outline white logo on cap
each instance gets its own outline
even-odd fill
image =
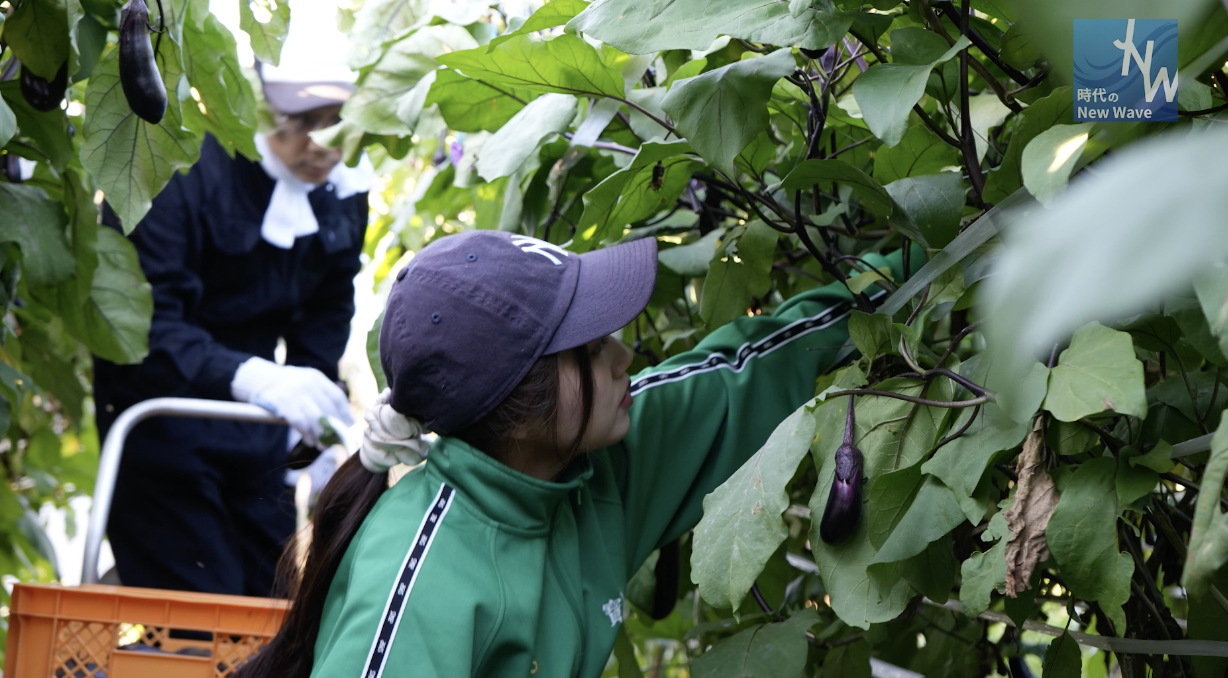
[[[518,247],[524,252],[538,254],[548,259],[555,265],[561,265],[561,260],[555,257],[551,252],[557,253],[563,256],[571,256],[570,252],[556,245],[534,238],[526,236],[516,236],[511,239],[512,243]]]

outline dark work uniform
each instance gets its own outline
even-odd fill
[[[199,161],[187,175],[176,175],[154,200],[151,210],[130,235],[153,291],[154,304],[149,355],[141,365],[122,366],[95,358],[95,394],[99,432],[103,437],[120,412],[135,403],[152,397],[169,396],[231,400],[230,384],[238,366],[253,355],[272,360],[279,336],[286,341],[286,364],[313,367],[335,381],[354,310],[353,278],[358,271],[368,215],[367,192],[338,200],[330,183],[311,191],[309,200],[320,227],[316,234],[297,238],[289,251],[263,241],[260,227],[275,184],[258,164],[240,157],[231,159],[212,137],[206,138]],[[126,443],[107,531],[124,585],[249,595],[269,595],[277,560],[295,524],[291,489],[283,484],[288,429],[284,426],[179,418],[152,418],[137,426]],[[115,215],[108,209],[103,220],[117,227]]]

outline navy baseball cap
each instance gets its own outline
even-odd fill
[[[504,400],[541,356],[580,346],[609,334],[629,324],[646,307],[654,286],[657,269],[656,240],[648,237],[579,255],[541,240],[505,232],[480,230],[460,233],[437,240],[419,252],[397,276],[389,295],[379,338],[380,361],[391,391],[391,406],[400,413],[417,418],[438,434],[454,433],[480,420]]]

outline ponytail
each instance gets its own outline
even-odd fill
[[[281,560],[275,596],[292,599],[292,604],[278,633],[270,642],[236,671],[234,678],[309,678],[314,662],[314,652],[326,600],[333,580],[350,543],[375,504],[387,487],[388,474],[367,471],[356,453],[343,463],[321,492],[313,512],[313,531],[307,557],[301,576],[297,576],[297,549],[287,548]]]

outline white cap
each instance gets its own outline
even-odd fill
[[[299,113],[319,107],[344,103],[353,91],[357,73],[350,69],[345,58],[349,50],[349,39],[336,26],[337,4],[332,0],[292,0],[291,5],[291,19],[287,37],[281,52],[279,65],[261,64],[260,71],[266,98],[271,106],[279,112],[290,114]]]

